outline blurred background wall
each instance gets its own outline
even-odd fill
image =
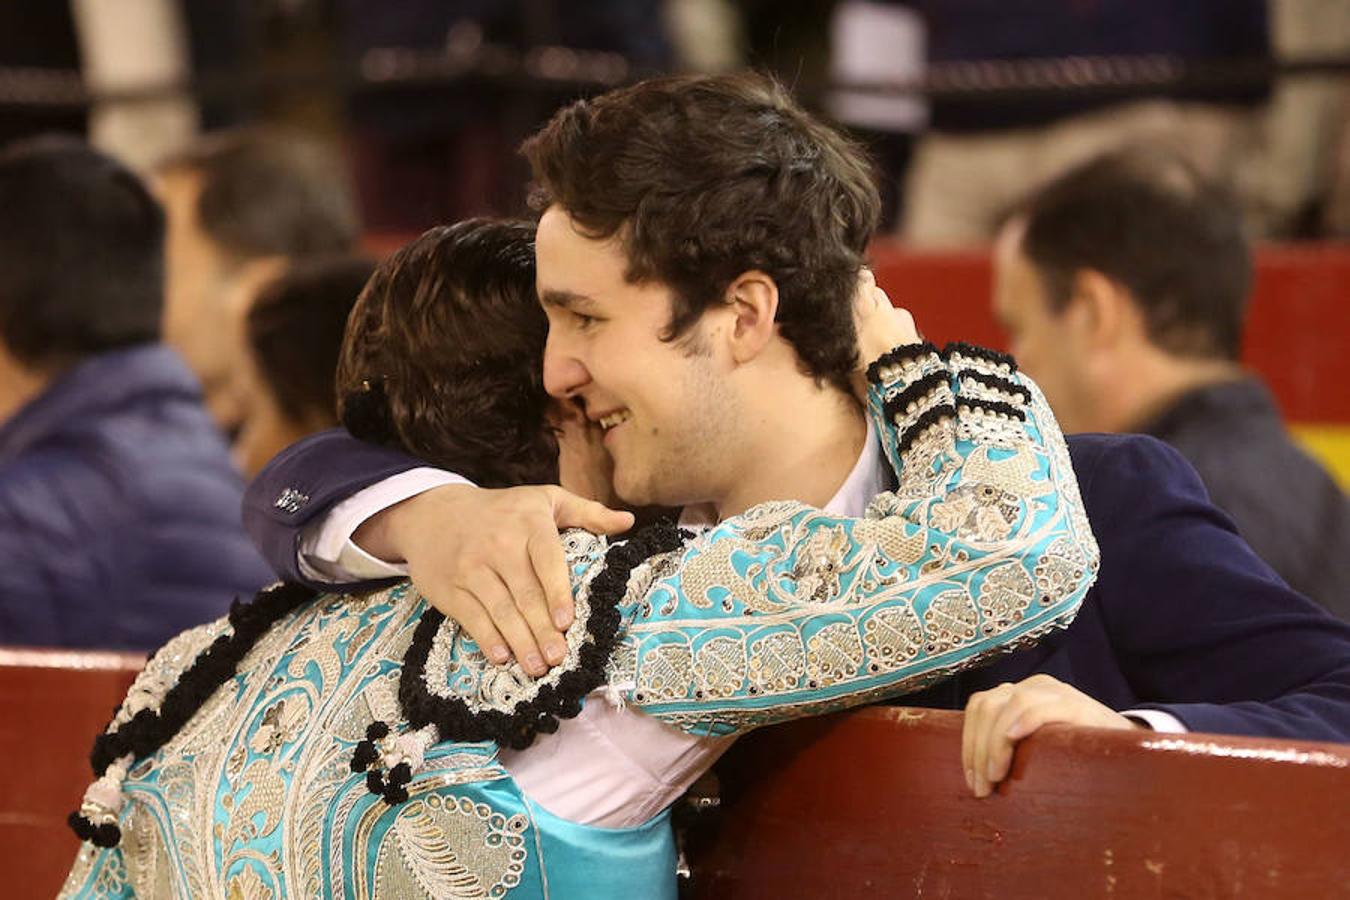
[[[1094,154],[1130,142],[1172,147],[1236,193],[1257,252],[1257,278],[1242,359],[1265,378],[1300,439],[1350,484],[1350,312],[1350,114],[1350,0],[909,0],[585,0],[74,0],[0,6],[0,142],[47,130],[81,134],[145,173],[207,132],[242,125],[276,126],[301,132],[340,154],[354,183],[367,249],[381,253],[430,225],[478,214],[519,214],[525,210],[525,171],[513,148],[564,102],[656,73],[757,68],[777,74],[811,108],[853,132],[872,152],[886,205],[885,230],[876,247],[880,281],[934,335],[1006,343],[990,312],[989,245],[1009,207],[1028,191]]]

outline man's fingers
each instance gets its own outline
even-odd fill
[[[964,776],[969,788],[974,791],[974,748],[976,737],[979,727],[980,711],[986,697],[985,693],[976,693],[969,698],[965,711],[962,733],[961,763]]]
[[[857,292],[855,300],[855,308],[866,309],[876,299],[872,295],[872,291],[876,289],[876,276],[866,265],[857,274]]]
[[[548,600],[536,572],[536,561],[528,549],[507,565],[499,565],[498,573],[522,616],[533,634],[534,640],[549,665],[562,663],[566,650],[562,634],[554,625]],[[527,541],[527,548],[536,538],[532,538]],[[559,543],[555,535],[552,542]]]
[[[559,490],[554,494],[553,508],[555,525],[560,529],[571,527],[582,528],[596,534],[610,535],[625,532],[633,527],[634,519],[632,513],[610,509],[600,503],[582,498],[565,491]]]
[[[535,575],[541,586],[554,626],[563,631],[571,625],[575,614],[575,605],[564,552],[557,534],[548,529],[541,529],[532,534],[526,545]]]
[[[470,593],[458,588],[452,588],[445,596],[428,594],[423,594],[431,605],[447,617],[457,622],[477,644],[487,658],[495,664],[505,664],[511,657],[511,652],[505,640],[482,605]]]
[[[1019,715],[1012,718],[1003,729],[1005,736],[1014,742],[1019,741],[1033,733],[1043,725],[1055,720],[1055,706],[1039,706],[1024,711]]]
[[[973,738],[971,769],[973,776],[973,791],[976,797],[984,797],[990,792],[986,774],[991,732],[990,727],[994,716],[991,711],[977,721],[977,728]]]
[[[532,632],[504,584],[494,573],[486,573],[466,585],[466,589],[482,606],[506,641],[516,659],[528,674],[538,677],[548,671]]]
[[[896,319],[901,329],[908,339],[910,343],[916,343],[921,340],[915,321],[912,314],[909,310],[902,307],[893,307],[892,314]],[[889,298],[885,300],[889,304]]]
[[[991,788],[987,775],[990,755],[995,737],[994,729],[996,722],[1016,693],[1014,686],[1003,684],[989,691],[974,695],[968,703],[966,714],[967,722],[963,734],[963,761],[966,766],[967,778],[976,797],[987,796]]]
[[[1016,746],[1021,740],[1037,731],[1043,725],[1066,720],[1066,710],[1063,704],[1048,699],[1043,702],[1029,706],[1002,720],[993,733],[994,748],[989,757],[987,774],[990,781],[996,783],[1005,779],[1010,772]]]
[[[1006,778],[1011,763],[1015,741],[1008,736],[1009,727],[1021,717],[1030,714],[1033,710],[1024,687],[1019,692],[1015,691],[989,724],[986,740],[986,749],[984,763],[981,770],[987,783],[991,787]]]

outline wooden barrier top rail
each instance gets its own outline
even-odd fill
[[[690,828],[689,849],[696,898],[861,897],[1043,898],[1048,897],[1350,897],[1350,745],[1190,734],[1180,735],[1051,726],[1029,738],[1018,748],[1011,775],[990,798],[975,799],[965,784],[960,761],[961,712],[874,707],[846,714],[802,721],[753,734],[735,746],[719,766],[723,804],[715,824]]]

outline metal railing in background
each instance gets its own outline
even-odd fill
[[[0,66],[0,108],[83,108],[91,105],[150,102],[186,94],[208,101],[320,90],[351,94],[397,89],[488,84],[499,88],[548,93],[605,90],[657,73],[635,68],[622,54],[545,45],[525,50],[469,39],[449,42],[442,52],[383,47],[369,50],[355,63],[279,71],[206,71],[186,81],[102,91],[89,91],[78,71]],[[1052,95],[1135,96],[1187,90],[1260,86],[1278,78],[1350,75],[1350,57],[1338,56],[1277,61],[1270,59],[1221,59],[1198,61],[1163,55],[1103,56],[937,63],[921,77],[906,81],[832,83],[830,88],[885,95],[923,95],[933,99],[1037,99]]]

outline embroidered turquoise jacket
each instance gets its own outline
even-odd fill
[[[564,535],[577,606],[566,663],[539,679],[488,663],[469,639],[430,610],[408,583],[364,596],[320,598],[282,619],[253,647],[235,677],[214,693],[181,732],[152,756],[128,763],[119,847],[82,847],[62,894],[79,897],[448,897],[565,898],[674,897],[674,852],[666,811],[638,828],[614,829],[567,823],[529,801],[497,760],[496,743],[461,739],[483,722],[539,725],[541,708],[575,715],[582,670],[595,667],[608,692],[689,733],[724,735],[904,693],[1068,624],[1095,576],[1098,558],[1061,435],[1037,388],[998,356],[958,345],[942,354],[923,346],[888,355],[872,367],[868,408],[897,477],[897,489],[876,498],[863,519],[832,515],[792,501],[762,504],[615,574],[609,542],[579,531]],[[406,801],[393,805],[371,792],[350,761],[372,722],[408,723],[410,704],[428,707],[409,735],[424,742],[400,757],[414,771]],[[202,650],[231,627],[225,619],[181,634],[149,662],[109,729],[156,704]]]

